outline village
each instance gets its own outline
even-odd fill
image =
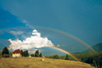
[[[10,51],[6,48],[8,47],[4,47],[1,54],[2,56],[3,57],[8,58],[6,57],[11,57],[15,58],[20,57],[42,57],[42,53],[39,52],[39,50],[36,50],[34,54],[30,54],[29,55],[28,50],[22,51],[24,50],[17,49],[12,52],[8,52]]]

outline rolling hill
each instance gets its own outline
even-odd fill
[[[102,43],[98,43],[98,44],[92,46],[93,49],[98,52],[102,51]],[[92,52],[92,51],[88,49],[82,52],[83,53],[87,53]]]
[[[95,51],[102,51],[102,43],[99,43],[95,45],[92,47]]]

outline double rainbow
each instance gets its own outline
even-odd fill
[[[60,33],[64,35],[72,38],[76,40],[85,46],[92,51],[92,52],[97,54],[97,53],[92,47],[91,48],[89,44],[82,40],[77,37],[74,36],[68,33],[54,29],[45,27],[36,27],[39,28],[49,30],[55,32]],[[53,48],[63,52],[71,56],[76,60],[81,61],[79,59],[69,52],[61,48],[59,48],[54,46],[49,48]]]

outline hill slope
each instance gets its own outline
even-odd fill
[[[42,58],[34,58],[36,57],[31,58],[25,57],[21,57],[23,58],[1,58],[0,61],[0,68],[95,68],[91,66],[91,65],[77,61],[61,60],[59,59],[51,59],[45,58],[45,61],[41,61]]]
[[[102,51],[102,43],[99,43],[93,46],[92,47],[95,51],[99,52]],[[88,49],[82,52],[80,53],[87,53],[92,52],[92,51]]]
[[[102,43],[99,43],[95,45],[92,47],[95,51],[102,51]]]

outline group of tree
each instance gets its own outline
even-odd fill
[[[42,53],[39,52],[39,50],[36,50],[34,54],[31,54],[32,57],[42,57]],[[21,55],[24,57],[28,57],[29,55],[28,50],[23,51],[22,49],[21,51]]]
[[[24,50],[26,51],[21,50],[21,55],[24,57],[28,57],[29,55],[28,50]]]
[[[58,59],[62,59],[69,60],[69,58],[68,54],[61,56],[57,54],[49,56],[45,56],[48,58]]]
[[[37,51],[36,49],[35,54],[31,54],[32,57],[42,57],[42,53],[40,53],[38,49]]]
[[[92,65],[93,66],[95,66],[97,68],[102,68],[102,52],[97,53],[96,54],[94,53],[90,53],[80,54],[76,55],[81,61]]]

